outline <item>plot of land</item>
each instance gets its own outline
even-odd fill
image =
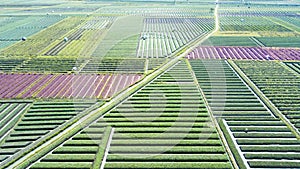
[[[101,98],[106,99],[110,97],[119,92],[125,88],[135,83],[143,77],[141,75],[123,74],[117,74],[111,75],[107,74],[99,75],[94,74],[88,75],[71,75],[59,74],[55,75],[51,74],[47,75],[39,74],[0,74],[0,84],[1,88],[0,93],[0,98]]]
[[[239,59],[250,60],[300,60],[300,49],[296,49],[276,48],[277,49],[271,48],[247,47],[203,47],[201,46],[197,48],[186,57],[189,59],[236,59],[241,60]]]

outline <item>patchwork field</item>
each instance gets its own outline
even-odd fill
[[[300,169],[300,23],[299,0],[259,0],[251,1],[225,0],[151,0],[124,0],[120,1],[102,0],[54,0],[48,1],[2,0],[0,4],[0,169],[35,169],[151,169],[149,168],[165,169]]]

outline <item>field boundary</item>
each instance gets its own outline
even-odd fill
[[[107,158],[109,151],[112,140],[112,139],[114,132],[115,129],[110,127],[109,127],[108,131],[110,132],[106,134],[105,135],[103,139],[104,143],[102,144],[101,142],[101,145],[104,145],[102,146],[106,145],[105,149],[102,149],[106,152],[104,152],[101,164],[100,169],[104,169]],[[98,169],[100,167],[93,167],[94,169]],[[110,137],[107,137],[108,136]],[[101,150],[101,147],[100,148]]]

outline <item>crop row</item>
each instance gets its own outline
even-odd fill
[[[214,25],[214,20],[211,18],[146,18],[144,21],[144,28],[141,34],[137,53],[137,57],[146,58],[156,58],[167,57],[181,47],[198,37],[213,29]]]
[[[275,7],[270,5],[266,6],[246,5],[238,5],[235,7],[234,7],[231,5],[227,6],[224,6],[220,8],[219,15],[223,17],[229,16],[240,17],[283,17],[288,16],[295,17],[298,15],[297,14],[294,10],[293,12],[293,8],[289,8],[281,6],[282,7],[275,6]]]
[[[8,72],[13,70],[14,68],[15,70],[15,67],[23,63],[24,59],[0,59],[0,71],[3,72]]]
[[[109,26],[110,22],[111,22],[116,18],[112,17],[108,17],[96,16],[88,20],[85,24],[80,27],[82,29],[94,30],[97,29],[103,29]]]
[[[106,75],[67,75],[63,74],[57,75],[48,74],[50,75],[34,74],[1,74],[0,77],[1,79],[0,84],[1,88],[0,93],[0,98],[103,98],[105,99],[110,97],[136,82],[141,79],[142,75],[123,75],[119,74],[111,75],[106,74]]]
[[[101,13],[105,14],[118,15],[135,15],[149,17],[188,17],[209,16],[213,16],[213,13],[209,9],[215,6],[211,5],[204,5],[201,7],[180,7],[176,6],[172,7],[143,7],[138,6],[136,7],[126,7],[126,8],[122,6],[118,7],[115,6],[107,7],[101,9]]]
[[[22,64],[15,68],[15,71],[20,72],[26,73],[26,72],[30,73],[31,72],[46,72],[53,73],[51,72],[63,73],[67,73],[72,71],[76,71],[81,65],[84,61],[82,60],[73,59],[69,59],[41,58],[34,58],[36,59],[25,60]]]
[[[272,16],[276,17],[283,16],[297,16],[297,14],[294,9],[296,8],[296,6],[292,7],[292,6],[276,5],[266,4],[251,4],[244,3],[246,4],[237,4],[236,6],[234,5],[228,4],[224,4],[220,7],[219,14],[219,15],[224,16],[255,16],[259,17],[268,16]]]
[[[111,44],[112,46],[107,52],[104,56],[106,58],[135,58],[136,56],[136,52],[139,36],[140,35],[134,35],[125,38],[121,40],[115,44]],[[107,41],[107,43],[112,43],[108,41]],[[118,38],[122,38],[121,36]]]
[[[28,107],[29,107],[30,103],[29,101],[27,102],[6,102],[4,101],[0,103],[0,141],[2,141],[5,136],[6,136],[19,120],[22,116]],[[6,159],[7,158],[5,155],[1,154],[0,155],[0,163]]]
[[[297,17],[280,17],[280,19],[290,24],[292,24],[298,27],[299,29],[300,25],[299,21],[300,23],[300,21],[299,17],[295,16]]]
[[[19,41],[24,37],[27,37],[32,35],[56,23],[65,18],[63,17],[56,16],[40,17],[25,17],[19,16],[21,17],[10,17],[2,24],[7,23],[1,27],[3,28],[7,28],[2,30],[0,27],[0,49],[7,47]],[[14,21],[16,22],[11,22]]]
[[[48,46],[52,43],[61,38],[63,39],[63,36],[70,31],[76,27],[80,24],[81,24],[84,19],[85,18],[75,17],[69,17],[46,29],[37,33],[32,36],[28,37],[26,41],[22,41],[15,44],[1,51],[2,56],[3,55],[19,55],[23,56],[25,55],[29,56],[33,55],[37,55],[41,52]]]
[[[16,23],[12,22],[5,23],[8,25],[2,25],[8,29],[1,31],[0,32],[0,40],[21,40],[22,37],[26,37],[38,32],[41,30],[46,28],[58,22],[63,19],[64,19],[64,17],[56,16],[48,16],[40,17],[38,16],[24,17],[21,16],[16,18],[15,17],[7,19],[7,21],[12,20],[16,21]]]
[[[136,50],[138,42],[138,35],[141,31],[142,29],[143,17],[137,16],[128,16],[124,17],[120,17],[116,18],[110,28],[106,31],[104,35],[100,36],[101,37],[99,43],[97,43],[96,47],[92,54],[93,57],[104,58],[102,57],[109,58],[135,58],[136,56]]]
[[[87,73],[138,73],[142,74],[146,71],[150,71],[159,67],[166,59],[151,58],[145,59],[118,59],[120,58],[112,59],[113,58],[101,59],[94,58],[88,59],[83,59],[61,58],[55,58],[39,57],[41,58],[29,59],[24,59],[20,58],[12,59],[4,58],[0,59],[0,72],[8,72],[31,73],[70,73],[74,72]]]
[[[190,71],[185,63],[181,62],[176,65],[122,103],[113,109],[101,119],[91,125],[75,135],[53,151],[45,156],[33,165],[32,168],[62,168],[67,165],[70,168],[88,168],[94,162],[93,157],[97,150],[104,147],[98,146],[98,142],[92,140],[99,139],[103,136],[103,126],[111,126],[115,129],[111,133],[111,139],[106,147],[109,147],[107,156],[101,165],[105,168],[231,168],[231,165],[216,131],[214,127],[210,124],[210,119],[200,94],[192,78]],[[79,162],[76,154],[82,156]],[[190,97],[188,101],[182,98]],[[177,97],[173,95],[181,95],[182,97]],[[74,165],[75,161],[80,165]]]
[[[112,17],[101,17],[99,18],[95,17],[91,17],[91,18],[84,21],[83,22],[79,27],[73,30],[67,35],[62,39],[60,39],[53,43],[49,49],[43,54],[52,56],[56,55],[73,56],[86,56],[86,53],[91,53],[94,51],[87,51],[89,50],[93,50],[93,49],[99,40],[100,36],[103,32],[103,30],[109,28],[112,23],[114,18]]]
[[[264,44],[264,46],[269,47],[298,47],[300,43],[300,39],[297,37],[256,37],[256,39],[260,41],[260,42]]]
[[[252,39],[251,41],[251,37],[245,36],[212,36],[202,43],[203,46],[257,46],[257,45]]]
[[[290,121],[294,126],[300,130],[299,115],[299,99],[300,95],[299,84],[299,76],[296,75],[291,71],[276,62],[255,61],[249,62],[237,61],[236,63],[245,73],[260,89],[274,104]]]
[[[197,88],[185,63],[181,62],[165,73],[113,110],[102,120],[116,127],[110,147],[109,153],[106,162],[105,168],[127,168],[131,167],[140,168],[152,166],[154,168],[166,168],[179,167],[184,161],[186,169],[192,166],[188,164],[193,163],[193,168],[218,168],[220,167],[231,168],[228,158],[214,128],[207,125],[210,121],[207,111]],[[190,103],[182,99],[191,96]],[[177,94],[181,95],[183,98],[173,96]],[[197,142],[193,142],[193,138],[197,138]]]
[[[65,13],[77,13],[75,14],[81,13],[92,12],[98,9],[98,7],[94,6],[93,7],[83,6],[78,7],[74,6],[70,7],[66,7],[60,6],[62,7],[54,7],[42,8],[38,8],[33,10],[25,11],[28,13],[38,13],[49,14],[47,15],[51,16],[50,13],[53,14],[59,14],[61,15]]]
[[[81,71],[82,72],[86,73],[105,72],[109,72],[128,73],[144,73],[145,69],[146,60],[144,59],[98,59],[94,58],[94,59],[89,60],[89,62],[85,65]]]
[[[237,117],[237,116],[244,117],[254,117],[256,116],[261,117],[271,115],[264,107],[253,93],[249,89],[239,78],[232,69],[228,66],[226,62],[222,60],[190,60],[191,64],[201,88],[205,94],[209,104],[215,116],[219,116],[224,118]]]
[[[10,28],[17,27],[19,25],[25,24],[25,23],[29,21],[25,19],[27,17],[23,16],[16,17],[10,16],[11,17],[6,16],[8,17],[1,17],[0,20],[0,32],[6,31],[8,29],[12,29]]]
[[[63,108],[55,106],[57,103],[50,103],[38,102],[33,104],[33,105],[30,109],[23,113],[23,116],[17,121],[15,126],[13,126],[13,130],[2,140],[1,139],[0,150],[1,162],[5,162],[5,160],[9,160],[9,158],[15,156],[23,151],[26,151],[27,148],[39,142],[44,141],[43,139],[53,131],[60,127],[62,125],[66,123],[86,109],[90,107],[94,103],[90,102],[58,102]],[[10,111],[9,116],[15,115],[15,111]],[[22,106],[25,106],[21,103],[18,107]],[[17,107],[14,109],[19,109]],[[7,110],[9,110],[10,106]]]
[[[263,105],[255,94],[245,84],[226,61],[222,60],[190,60],[191,64],[201,88],[203,91],[210,107],[214,115],[220,119],[219,123],[223,131],[231,149],[237,161],[240,168],[254,168],[260,166],[260,168],[270,168],[277,167],[288,168],[299,167],[299,164],[296,165],[300,151],[295,148],[300,145],[300,142],[286,125]],[[252,69],[259,69],[259,66]]]
[[[187,58],[190,59],[234,59],[238,60],[242,59],[249,60],[300,60],[300,50],[298,49],[286,48],[277,48],[245,47],[215,47],[206,46],[202,47],[199,47],[195,49],[190,53],[188,54]]]
[[[299,42],[300,44],[300,39],[297,37],[260,37],[242,36],[213,36],[208,39],[201,44],[204,46],[252,46],[271,47],[298,47]]]
[[[250,17],[244,16],[246,17],[233,17],[227,16],[225,17],[220,17],[220,30],[223,31],[265,31],[284,32],[290,32],[291,30],[278,24],[272,22],[262,17],[256,17],[254,16]]]

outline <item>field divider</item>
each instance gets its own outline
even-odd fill
[[[259,46],[261,47],[265,47],[265,45],[255,37],[250,37],[248,38]]]
[[[103,158],[102,159],[100,169],[104,169],[107,158],[109,151],[112,140],[112,139],[114,132],[115,129],[110,127],[109,126],[106,134],[105,132],[105,136],[103,138],[103,144],[102,141],[100,146],[104,146],[103,147],[101,151],[101,147],[100,147],[101,153],[100,151],[99,157]],[[93,169],[99,169],[98,165],[97,167],[93,167]],[[97,155],[96,159],[98,157],[98,153]],[[104,147],[105,145],[105,149]],[[103,156],[100,156],[101,155]]]
[[[244,156],[242,152],[239,147],[239,146],[236,141],[236,140],[233,135],[233,134],[230,129],[228,125],[227,124],[226,120],[224,119],[222,119],[222,123],[225,127],[225,128],[229,135],[235,147],[235,148],[239,154],[239,155],[243,162],[244,166],[248,169],[250,169],[250,167],[247,162],[247,161]]]
[[[240,76],[257,95],[258,96],[260,100],[262,100],[265,105],[284,122],[291,131],[297,138],[298,139],[300,139],[300,133],[294,125],[287,119],[273,103],[267,98],[264,94],[245,74],[232,60],[228,60],[228,62],[232,67]]]
[[[234,156],[224,135],[216,119],[213,114],[208,102],[204,93],[199,83],[193,70],[191,65],[187,59],[185,59],[185,61],[188,66],[188,68],[193,78],[194,82],[198,89],[201,95],[211,120],[216,128],[219,136],[224,147],[225,147],[225,151],[226,151],[232,165],[235,169],[239,169],[239,167]]]
[[[109,143],[110,145],[109,139],[110,141],[110,135],[114,132],[112,127],[111,126],[107,126],[104,131],[103,136],[100,143],[96,154],[95,157],[92,167],[92,169],[99,169],[101,167],[103,159],[104,159],[105,155],[106,149],[108,146]]]
[[[148,74],[149,60],[148,58],[145,59],[145,63],[144,70],[145,74]]]

